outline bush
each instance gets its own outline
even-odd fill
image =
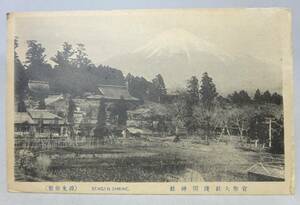
[[[49,167],[51,163],[51,160],[48,155],[42,154],[43,155],[39,155],[36,159],[35,167],[37,172],[40,176],[45,176],[47,173]]]
[[[28,175],[35,176],[36,172],[35,173],[34,160],[34,156],[32,152],[28,150],[24,150],[24,149],[18,152],[16,157],[16,161],[18,165],[18,168],[26,175]]]

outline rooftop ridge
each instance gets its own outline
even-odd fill
[[[29,83],[36,83],[49,84],[47,81],[43,81],[33,80],[29,80]]]
[[[127,87],[125,84],[124,86],[120,85],[112,85],[102,84],[98,84],[97,87],[112,87],[119,88],[123,88],[127,89]]]

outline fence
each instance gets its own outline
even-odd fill
[[[15,149],[46,149],[61,148],[68,147],[85,145],[86,143],[86,141],[72,140],[68,138],[64,137],[51,138],[37,137],[18,137],[20,138],[15,138]]]

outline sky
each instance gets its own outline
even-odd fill
[[[277,90],[281,88],[281,74],[283,53],[287,43],[285,36],[290,34],[286,26],[286,16],[277,10],[267,9],[239,9],[235,10],[229,9],[225,10],[217,9],[213,10],[189,9],[177,9],[175,10],[141,10],[88,12],[82,13],[76,12],[70,13],[37,13],[32,15],[20,14],[15,15],[15,34],[19,39],[18,53],[22,61],[25,61],[26,40],[38,40],[46,49],[46,53],[49,63],[53,64],[50,59],[61,47],[62,43],[66,41],[72,44],[83,43],[90,59],[96,64],[115,64],[113,60],[129,55],[134,55],[133,51],[137,51],[157,38],[170,31],[174,31],[172,35],[178,31],[184,31],[187,40],[175,47],[169,46],[181,40],[178,38],[173,40],[165,34],[168,44],[162,38],[162,44],[156,47],[169,47],[169,50],[174,49],[190,50],[194,53],[198,52],[190,46],[186,47],[186,41],[197,39],[205,45],[197,50],[206,49],[205,56],[214,55],[218,57],[223,56],[229,61],[247,58],[247,66],[252,70],[246,74],[256,76],[266,64],[269,72],[264,74],[270,78],[267,82],[264,78],[253,77],[248,79],[258,81],[247,85],[242,85],[245,77],[245,71],[239,82],[242,88],[248,89],[258,84],[264,89]],[[187,76],[182,73],[200,75],[194,67],[188,65],[184,69],[170,76],[165,72],[164,77],[168,88],[184,86]],[[138,70],[143,65],[140,61],[139,68],[132,68],[132,64],[123,61],[116,64],[125,75],[129,72],[135,75],[143,75],[144,69]],[[227,71],[221,70],[220,75],[225,75],[225,77],[216,76],[218,83],[225,86],[219,86],[225,93],[234,88],[236,84],[228,82],[232,76],[226,76]],[[231,66],[229,74],[236,73],[237,79],[242,68],[238,66]],[[146,78],[150,79],[156,75],[158,71],[147,68]],[[199,55],[195,54],[196,58],[201,58],[201,51]],[[155,48],[148,46],[154,50],[148,52],[156,52]],[[259,61],[263,66],[257,66]],[[217,75],[213,70],[212,75]],[[161,64],[165,63],[160,59]]]

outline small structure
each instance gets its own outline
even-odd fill
[[[253,165],[247,170],[248,176],[249,181],[284,181],[284,172],[283,168],[279,167],[263,165],[262,163],[258,163]]]
[[[53,134],[65,134],[67,131],[68,126],[64,119],[46,110],[28,110],[28,113],[32,119],[34,123],[36,132],[38,133]]]
[[[60,101],[64,100],[64,96],[61,94],[57,95],[48,95],[47,99],[46,97],[45,100],[45,104],[47,105],[51,105],[59,101]]]
[[[138,99],[133,97],[129,94],[127,86],[109,85],[105,85],[101,84],[97,86],[97,92],[93,95],[89,95],[85,98],[92,100],[96,100],[105,99],[109,101],[114,101],[119,100],[122,98],[127,101],[136,102],[140,100]]]
[[[69,104],[67,99],[61,94],[59,95],[48,95],[47,99],[46,97],[45,100],[46,108],[47,110],[52,112],[53,113],[60,116],[61,117],[65,117],[68,109]]]
[[[29,90],[32,92],[36,94],[48,94],[49,90],[49,83],[45,81],[41,81],[29,80],[28,85]]]
[[[34,122],[30,115],[26,112],[15,112],[14,124],[15,128],[15,132],[21,134],[28,134],[34,131],[33,126],[34,128]]]

